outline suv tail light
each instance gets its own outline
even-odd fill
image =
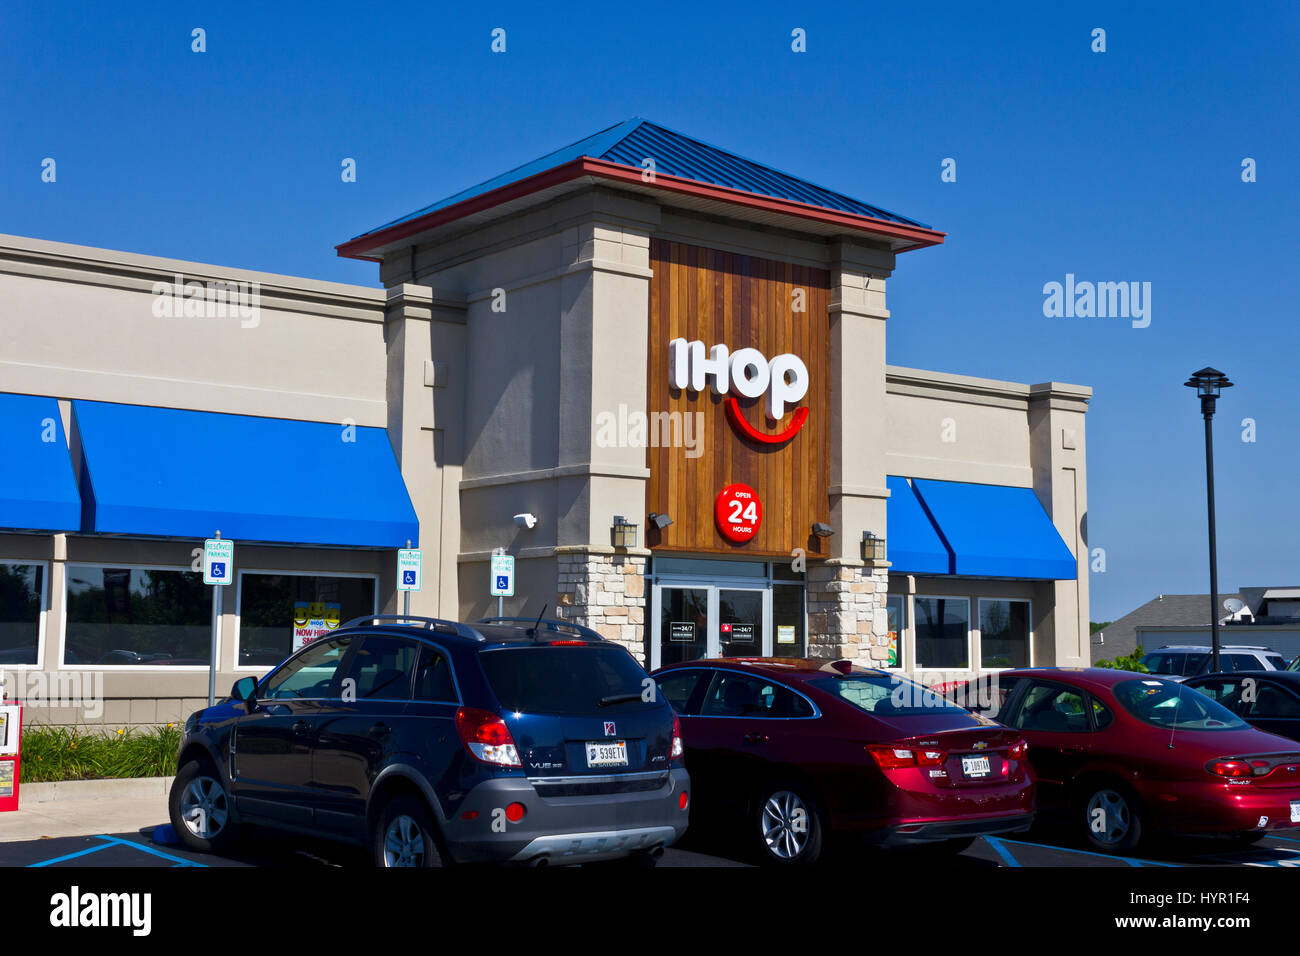
[[[674,712],[671,747],[670,754],[670,762],[682,759],[684,753],[680,727],[680,720]]]
[[[457,731],[463,744],[476,759],[486,764],[509,767],[522,767],[515,743],[505,722],[500,716],[489,711],[462,706],[457,711],[455,721]]]

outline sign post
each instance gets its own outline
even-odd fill
[[[504,549],[500,549],[491,556],[491,588],[490,593],[498,598],[498,617],[503,617],[503,597],[515,595],[515,557],[504,553]]]
[[[215,684],[221,623],[222,588],[230,583],[233,573],[234,541],[222,539],[218,530],[213,538],[205,539],[203,555],[203,584],[213,586],[212,613],[212,632],[209,673],[209,707],[215,705]]]
[[[407,549],[399,549],[397,561],[397,586],[404,594],[404,616],[410,617],[410,592],[420,590],[422,586],[422,552],[418,549],[410,549],[411,540],[407,540]]]

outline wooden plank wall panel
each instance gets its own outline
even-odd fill
[[[795,547],[804,548],[813,557],[826,555],[820,540],[810,535],[813,522],[829,522],[829,273],[825,270],[651,238],[650,328],[647,408],[649,412],[703,413],[703,456],[689,459],[681,447],[649,447],[646,512],[667,512],[675,522],[661,532],[647,525],[647,545],[663,551],[789,556]],[[739,436],[727,418],[722,396],[669,388],[669,341],[678,337],[712,346],[725,343],[731,352],[746,347],[756,348],[769,359],[788,351],[800,356],[810,371],[810,389],[799,405],[809,407],[809,420],[790,442],[774,446]],[[734,481],[754,486],[763,504],[764,518],[759,533],[749,542],[734,545],[717,532],[712,511],[717,492]],[[777,432],[790,424],[793,407],[778,424],[767,421],[763,399],[739,399],[746,418],[758,431]],[[805,289],[806,312],[792,312],[792,290]]]

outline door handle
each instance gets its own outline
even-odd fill
[[[768,742],[770,738],[768,735],[760,733],[755,732],[751,733],[748,733],[743,736],[743,741],[747,744],[755,744]]]
[[[291,728],[293,734],[298,735],[306,735],[310,729],[310,723],[304,720],[299,720],[294,723]]]
[[[376,723],[369,728],[370,735],[380,737],[389,735],[392,729],[385,723],[381,721]]]

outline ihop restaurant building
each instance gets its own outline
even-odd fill
[[[943,242],[943,232],[649,122],[632,119],[345,242],[337,254],[376,262],[380,287],[361,287],[0,235],[0,666],[26,682],[102,678],[102,722],[117,725],[175,721],[206,699],[212,598],[198,571],[197,548],[217,531],[236,542],[234,585],[222,589],[218,684],[264,672],[299,646],[354,616],[400,610],[395,551],[409,543],[423,550],[423,589],[412,594],[412,613],[470,620],[496,611],[488,569],[497,548],[516,556],[517,584],[504,613],[558,615],[593,627],[651,665],[722,654],[846,658],[938,680],[1014,666],[1088,663],[1085,386],[1004,382],[887,364],[887,336],[887,288],[904,256]],[[88,719],[84,708],[48,707],[28,719],[68,724]]]

